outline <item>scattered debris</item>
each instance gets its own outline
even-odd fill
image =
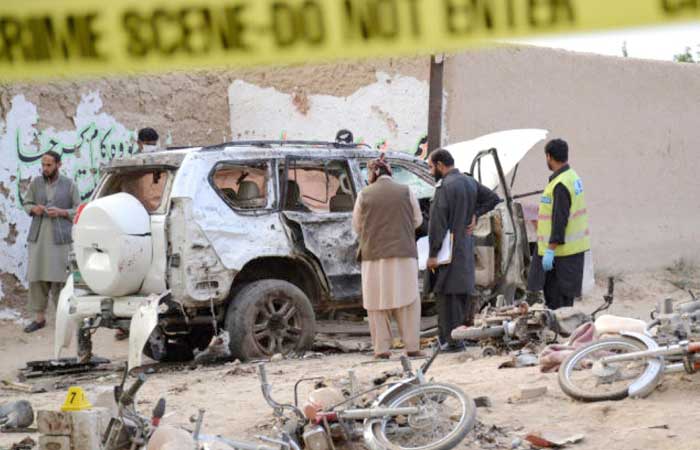
[[[373,386],[379,386],[387,382],[391,378],[401,378],[403,375],[403,371],[398,369],[390,371],[384,371],[380,376],[373,379]]]
[[[251,366],[243,366],[240,360],[236,359],[234,362],[227,364],[227,370],[223,374],[223,376],[232,376],[253,374],[256,372],[255,368]]]
[[[491,399],[487,396],[480,396],[473,399],[475,404],[477,408],[488,407],[492,407],[492,403]]]
[[[26,428],[32,425],[34,421],[34,412],[30,403],[25,400],[20,400],[14,402],[6,403],[0,406],[0,425],[3,430],[8,429],[13,429]]]
[[[55,450],[67,450],[71,449],[70,436],[57,436],[41,435],[38,442],[40,450]]]
[[[284,360],[284,355],[280,354],[282,353],[276,353],[278,354],[274,354],[270,359],[270,362],[279,362]]]
[[[520,385],[518,389],[517,400],[530,400],[544,396],[547,392],[547,386]]]
[[[32,437],[27,436],[19,442],[18,443],[14,443],[10,448],[10,450],[31,450],[35,448],[37,444],[38,443],[31,438]]]
[[[202,351],[195,350],[194,361],[195,364],[200,364],[209,363],[221,360],[229,359],[231,355],[229,344],[230,344],[230,337],[228,331],[223,331],[213,337],[207,348]]]
[[[319,352],[306,352],[302,357],[302,359],[320,359],[326,356],[324,355],[326,354]]]
[[[467,449],[482,450],[482,449],[499,450],[507,450],[520,448],[513,446],[513,442],[517,439],[517,436],[512,436],[510,428],[484,424],[478,419],[472,431],[465,440],[465,445]]]
[[[33,361],[27,362],[26,367],[20,370],[20,379],[26,379],[36,378],[44,376],[50,376],[69,375],[87,372],[103,371],[115,369],[110,365],[111,361],[107,359],[98,357],[92,357],[88,363],[80,363],[77,358],[64,358],[49,360]]]
[[[370,341],[358,339],[342,338],[339,336],[332,337],[324,335],[317,335],[314,344],[313,349],[316,351],[338,351],[342,353],[363,352],[371,349]]]
[[[510,368],[519,368],[536,366],[539,360],[538,356],[528,351],[519,351],[513,355],[511,359],[503,363],[498,366],[499,369]]]
[[[107,408],[96,408],[88,410],[70,411],[39,411],[37,419],[38,430],[41,434],[39,438],[39,446],[41,450],[47,449],[66,450],[92,450],[101,448],[101,440],[108,427],[112,414]]]
[[[512,349],[518,349],[528,345],[540,345],[554,342],[557,337],[557,325],[553,312],[540,303],[530,306],[526,302],[522,302],[517,305],[497,308],[487,307],[475,318],[475,326],[471,327],[462,326],[453,330],[451,334],[453,339],[461,341],[467,340],[479,342],[483,349],[482,356],[491,356]]]
[[[40,434],[45,435],[69,435],[72,431],[72,426],[69,414],[64,412],[45,410],[40,410],[37,414],[37,427]]]
[[[15,382],[8,380],[2,380],[0,383],[0,389],[14,391],[16,391],[33,394],[36,393],[42,393],[47,391],[46,387],[39,386],[35,386],[30,384]]]
[[[548,432],[546,433],[532,433],[527,435],[525,439],[537,448],[557,448],[580,442],[584,439],[584,434],[578,434],[566,436],[562,436],[555,433]]]

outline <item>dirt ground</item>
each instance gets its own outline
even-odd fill
[[[477,410],[480,424],[458,448],[475,449],[511,448],[511,443],[529,433],[547,431],[568,435],[583,434],[586,438],[570,448],[580,450],[608,448],[622,450],[663,449],[700,449],[700,408],[691,406],[696,402],[700,403],[700,378],[682,374],[669,375],[649,398],[587,404],[571,401],[558,387],[556,374],[542,374],[537,367],[499,370],[498,366],[508,357],[474,358],[471,353],[440,355],[428,374],[436,380],[459,385],[470,397],[489,396],[493,406]],[[239,370],[231,363],[227,365],[151,375],[139,396],[139,409],[148,414],[160,396],[166,396],[168,413],[165,422],[189,427],[188,419],[200,408],[205,408],[204,433],[251,439],[262,433],[272,420],[272,411],[263,401],[254,366],[243,364]],[[665,271],[621,276],[617,282],[612,313],[645,319],[657,300],[668,297],[680,302],[689,299],[687,288],[700,288],[697,284],[699,270],[680,265]],[[275,397],[282,401],[293,401],[293,384],[298,378],[316,376],[343,378],[349,369],[354,369],[360,381],[369,381],[384,371],[399,367],[398,361],[372,362],[371,355],[359,354],[325,355],[312,359],[282,361],[267,364]],[[16,370],[30,360],[52,357],[52,329],[45,329],[32,335],[23,334],[19,325],[7,321],[0,324],[0,373],[3,379],[14,379]],[[31,401],[35,409],[56,409],[63,403],[66,389],[32,395],[0,390],[0,403],[23,398]],[[99,355],[123,362],[127,349],[126,343],[114,341],[111,332],[101,331],[96,335],[95,348]],[[510,401],[520,385],[545,385],[548,392],[542,397],[528,401]],[[581,309],[591,311],[600,303],[606,282],[601,277],[595,290],[580,303]],[[80,384],[90,395],[116,384],[116,374]],[[26,434],[0,434],[0,449],[22,439]]]

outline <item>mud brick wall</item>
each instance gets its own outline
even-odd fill
[[[21,207],[23,194],[32,176],[40,175],[40,156],[48,150],[55,150],[63,155],[63,172],[75,180],[83,198],[88,198],[99,180],[101,168],[113,158],[127,157],[136,151],[135,132],[146,125],[155,128],[161,136],[161,144],[174,146],[207,145],[242,139],[300,139],[333,140],[339,129],[351,129],[356,140],[375,146],[413,152],[427,130],[429,58],[388,59],[330,65],[277,68],[243,71],[200,72],[21,85],[0,85],[0,241],[0,283],[8,296],[24,284],[27,264],[26,237],[30,220]]]

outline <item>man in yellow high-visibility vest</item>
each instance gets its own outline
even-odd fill
[[[568,145],[564,140],[555,139],[547,143],[545,151],[548,168],[553,172],[540,200],[537,231],[538,239],[537,253],[532,260],[528,281],[528,290],[533,291],[543,290],[546,304],[551,310],[567,306],[572,306],[575,298],[581,295],[584,266],[584,253],[590,249],[590,235],[588,217],[583,184],[582,180],[568,164]]]

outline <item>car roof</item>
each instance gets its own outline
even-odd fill
[[[116,158],[110,163],[109,168],[131,168],[143,166],[161,166],[177,168],[181,165],[185,157],[193,153],[208,159],[244,160],[278,158],[285,156],[335,158],[350,158],[367,159],[378,158],[382,153],[363,144],[346,144],[330,142],[312,141],[239,141],[219,144],[210,146],[170,148],[148,153],[141,153],[124,158]],[[424,163],[424,161],[407,153],[390,151],[385,154],[391,159],[417,163]]]

